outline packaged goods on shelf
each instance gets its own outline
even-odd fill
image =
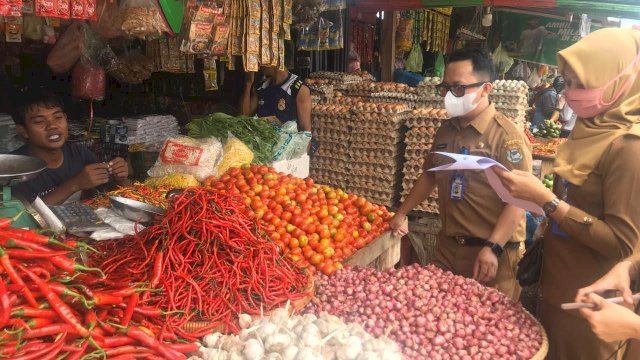
[[[179,126],[176,118],[171,115],[149,115],[136,118],[124,118],[124,124],[127,129],[127,144],[153,144],[162,143],[167,139],[171,137],[175,137],[179,135]]]

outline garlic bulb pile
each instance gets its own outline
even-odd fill
[[[210,334],[205,337],[200,347],[201,356],[188,359],[191,360],[353,360],[402,360],[402,355],[397,344],[386,337],[374,338],[358,324],[346,324],[336,317],[322,312],[319,317],[309,314],[302,316],[295,315],[291,316],[286,309],[277,309],[268,317],[253,320],[247,315],[241,315],[240,324],[242,329],[239,336],[235,335]]]

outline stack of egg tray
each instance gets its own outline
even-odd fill
[[[336,188],[346,189],[347,181],[349,177],[349,143],[351,136],[348,130],[349,129],[352,113],[349,105],[314,105],[312,115],[312,121],[313,137],[319,141],[320,146],[313,158],[310,165],[310,176],[318,183],[330,186]]]
[[[406,131],[404,124],[405,118],[409,108],[400,106],[388,106],[388,102],[384,103],[376,102],[375,105],[366,104],[358,109],[351,121],[351,137],[349,149],[350,161],[350,179],[348,185],[348,191],[355,194],[360,195],[377,204],[393,207],[397,205],[401,188],[404,147],[404,135]]]
[[[508,80],[498,80],[494,82],[494,88],[490,95],[490,100],[494,103],[497,110],[511,119],[517,125],[519,129],[524,130],[526,123],[526,115],[529,110],[528,101],[528,93],[529,89],[524,81]]]
[[[442,109],[437,109],[421,108],[413,111],[406,117],[406,125],[408,129],[405,136],[405,161],[403,171],[403,176],[401,199],[403,202],[409,193],[418,177],[422,174],[426,157],[432,147],[436,131],[441,126],[441,121],[447,118],[446,110]],[[437,198],[437,188],[427,199],[415,208],[416,211],[432,213],[438,213]]]

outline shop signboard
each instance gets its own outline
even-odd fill
[[[498,20],[496,29],[499,33],[503,46],[511,57],[522,60],[542,64],[557,65],[556,56],[558,52],[580,40],[580,20],[569,21],[537,14],[497,11]],[[591,26],[591,31],[594,31],[600,27]]]

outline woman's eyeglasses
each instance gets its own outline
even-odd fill
[[[461,84],[454,85],[450,85],[443,83],[436,86],[436,90],[441,97],[445,97],[450,90],[452,94],[456,97],[461,97],[465,95],[467,88],[471,88],[481,86],[487,82],[483,81],[484,82],[479,82],[466,85],[459,85]]]

